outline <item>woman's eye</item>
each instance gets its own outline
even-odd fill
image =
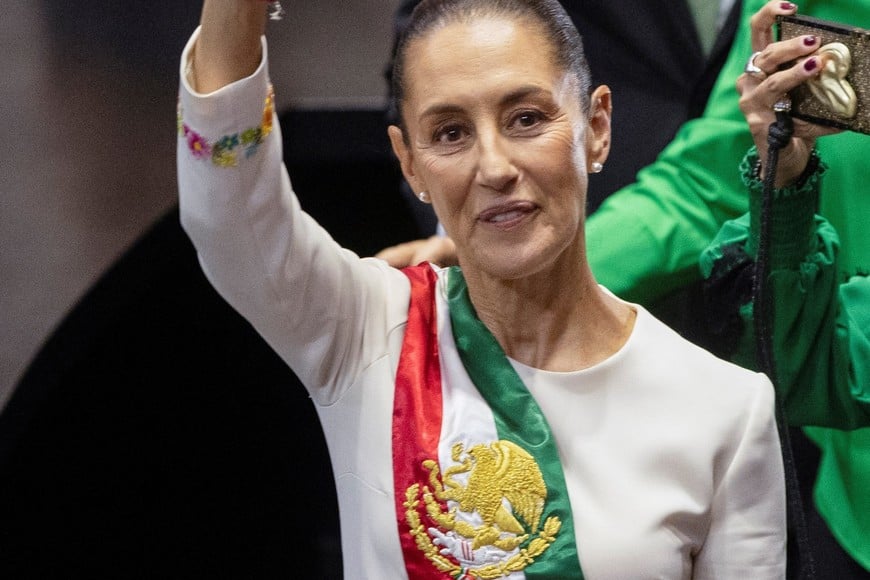
[[[528,111],[527,112],[523,112],[515,116],[511,124],[517,128],[530,128],[535,126],[542,120],[542,116],[539,112]]]
[[[511,118],[509,128],[522,131],[526,129],[533,129],[540,126],[544,119],[544,114],[539,111],[530,110],[532,111],[520,111]]]
[[[461,141],[465,133],[463,129],[459,126],[450,126],[439,129],[436,133],[435,138],[437,142],[444,144],[452,144]]]

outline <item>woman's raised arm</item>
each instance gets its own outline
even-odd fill
[[[193,59],[193,73],[190,80],[196,91],[200,93],[209,93],[250,75],[257,69],[261,59],[261,37],[265,31],[265,16],[268,3],[261,0],[205,0],[201,18],[201,30],[195,49]]]

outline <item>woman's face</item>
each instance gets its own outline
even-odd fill
[[[500,18],[481,18],[468,23],[455,23],[433,31],[411,43],[406,58],[406,88],[403,108],[407,145],[399,129],[391,126],[390,136],[405,175],[415,192],[427,191],[443,226],[456,244],[459,261],[466,270],[474,269],[501,279],[512,279],[534,274],[562,259],[582,260],[584,214],[588,169],[592,162],[604,162],[609,148],[610,99],[607,87],[599,87],[592,96],[592,113],[588,119],[581,110],[574,78],[553,62],[549,43],[536,25]]]

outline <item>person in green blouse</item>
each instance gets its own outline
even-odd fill
[[[823,577],[870,577],[870,361],[870,230],[863,223],[870,210],[869,180],[870,136],[846,132],[821,138],[796,139],[780,157],[793,160],[803,173],[814,143],[821,164],[774,193],[770,286],[775,312],[772,322],[778,390],[791,424],[801,426],[820,449],[821,457],[813,497],[816,508],[833,536],[851,559],[841,570],[819,569]],[[758,154],[735,92],[735,81],[743,75],[748,56],[771,41],[769,18],[752,28],[741,27],[703,116],[685,124],[657,161],[640,172],[636,182],[609,197],[587,223],[588,255],[597,280],[625,299],[650,304],[706,276],[714,287],[728,287],[731,295],[742,295],[732,284],[753,261],[757,247],[761,183],[754,170]],[[804,0],[798,8],[799,13],[870,29],[870,1]],[[751,293],[743,293],[734,359],[746,366],[755,367]],[[744,22],[760,10],[783,13],[783,2],[745,1]],[[747,88],[747,75],[740,80],[744,95],[760,81]],[[762,66],[768,73],[777,70],[774,62]],[[815,558],[824,563],[829,554],[819,552]],[[790,155],[799,150],[799,161]]]

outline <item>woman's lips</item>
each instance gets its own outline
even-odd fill
[[[485,223],[492,224],[498,227],[510,227],[522,220],[538,208],[535,203],[523,201],[517,201],[496,206],[485,210],[479,214],[478,220]]]

